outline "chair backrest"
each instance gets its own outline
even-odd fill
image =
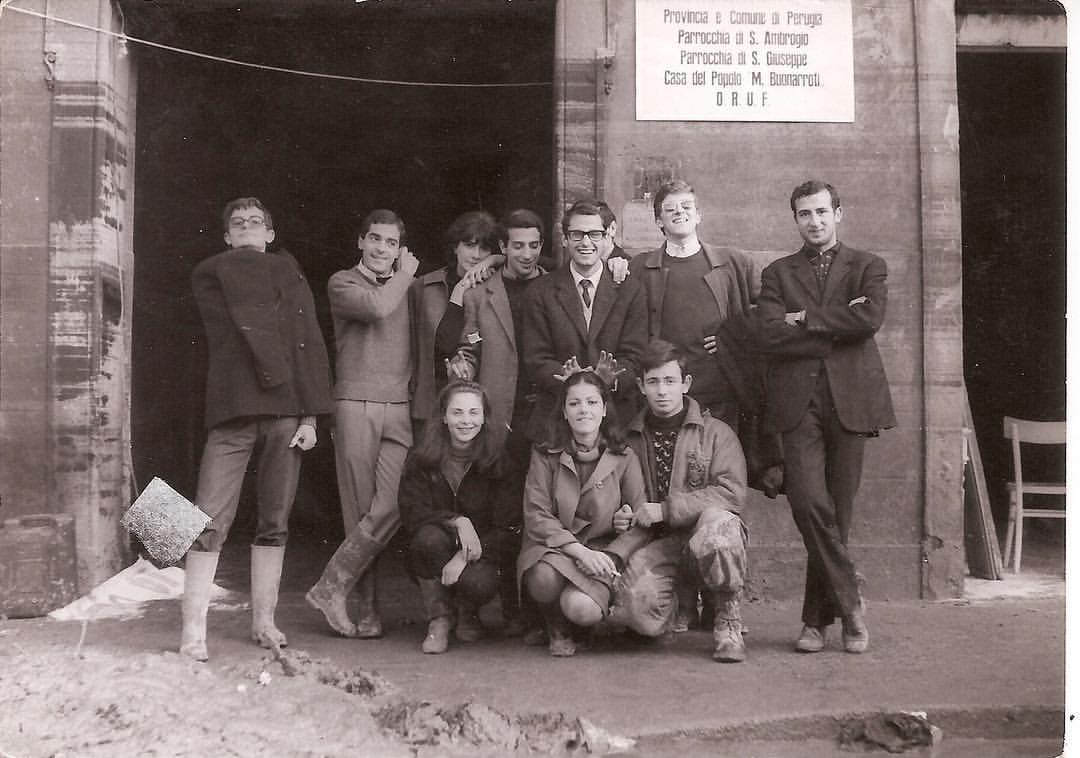
[[[1019,442],[1039,444],[1066,444],[1066,421],[1033,421],[1004,416],[1004,437]]]
[[[1004,437],[1011,440],[1014,472],[1014,482],[1018,488],[1023,488],[1023,481],[1020,442],[1049,445],[1053,444],[1062,445],[1066,443],[1066,421],[1055,421],[1047,422],[1027,420],[1004,416]]]

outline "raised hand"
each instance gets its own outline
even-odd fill
[[[629,275],[629,261],[624,258],[608,258],[607,265],[615,283],[620,285]]]
[[[419,266],[419,261],[417,257],[410,252],[407,246],[400,247],[400,254],[398,260],[399,271],[407,275],[414,276]]]
[[[477,263],[466,272],[461,281],[467,289],[477,285],[488,279],[495,271],[499,266],[502,256],[496,255],[490,255]]]
[[[473,363],[459,350],[451,359],[444,359],[448,380],[460,379],[469,381],[474,379],[475,370]]]
[[[570,376],[583,370],[579,363],[576,355],[570,357],[563,365],[561,373],[553,374],[554,378],[560,381],[566,381]]]
[[[613,354],[605,351],[601,351],[600,357],[595,368],[593,370],[609,387],[613,387],[616,379],[618,375],[626,370],[625,368],[619,368],[617,361]]]

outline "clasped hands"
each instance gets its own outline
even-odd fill
[[[635,512],[626,502],[616,511],[613,517],[613,527],[616,532],[621,533],[627,531],[633,526],[647,528],[663,521],[663,515],[662,504],[658,502],[646,502],[639,506]]]

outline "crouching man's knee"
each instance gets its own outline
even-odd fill
[[[688,549],[701,574],[702,580],[709,589],[735,592],[742,589],[746,572],[747,530],[741,519],[737,514],[721,509],[713,509],[702,514],[692,531],[688,544]]]

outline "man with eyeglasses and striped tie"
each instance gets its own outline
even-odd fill
[[[635,384],[639,356],[647,341],[647,314],[640,286],[631,276],[618,285],[605,263],[603,254],[612,231],[603,221],[600,208],[593,201],[578,201],[565,213],[562,222],[565,249],[570,253],[569,263],[549,275],[536,280],[526,293],[524,335],[525,370],[540,392],[528,426],[527,436],[534,441],[544,439],[562,381],[577,370],[588,367],[596,369],[614,390],[618,412],[627,420],[636,409],[637,395]]]

